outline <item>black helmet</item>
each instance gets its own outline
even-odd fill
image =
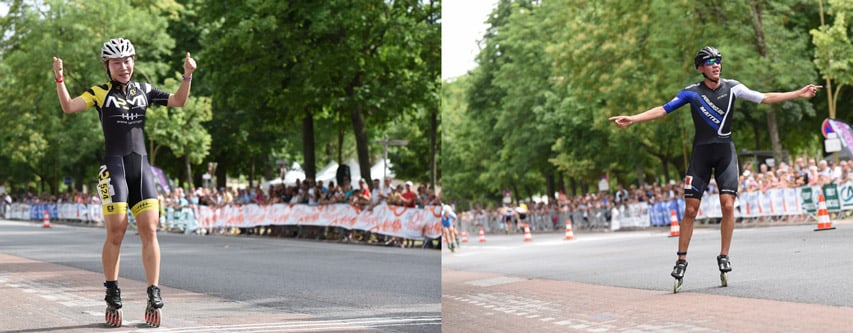
[[[722,56],[720,52],[715,47],[707,46],[699,50],[694,59],[694,64],[696,68],[703,64],[706,60],[710,59],[715,58],[722,60]]]

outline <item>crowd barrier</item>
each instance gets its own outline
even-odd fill
[[[361,210],[351,205],[344,204],[326,205],[293,205],[289,204],[257,205],[251,205],[218,207],[198,206],[194,208],[166,209],[161,221],[167,228],[185,230],[189,232],[199,229],[232,228],[250,228],[268,226],[300,226],[335,227],[415,240],[436,239],[441,235],[440,206],[428,206],[422,209],[388,205],[379,205],[370,210]],[[72,204],[12,204],[6,212],[6,219],[42,221],[46,209],[52,220],[61,220],[85,222],[101,222],[102,218],[100,205]]]
[[[771,189],[765,191],[740,193],[735,202],[735,218],[746,221],[766,219],[771,220],[782,220],[788,218],[800,218],[804,220],[815,214],[816,204],[820,195],[824,193],[829,211],[835,213],[853,211],[853,181],[840,184],[830,184],[823,186]],[[618,206],[614,209],[592,208],[570,212],[533,213],[527,218],[531,225],[531,231],[563,230],[567,221],[571,221],[575,230],[617,230],[627,228],[668,227],[671,223],[671,214],[674,209],[678,221],[682,222],[685,206],[684,199],[680,199],[651,203],[641,202]],[[504,232],[501,216],[495,214],[466,212],[461,216],[462,226],[467,232],[476,234],[481,226],[486,233]],[[703,195],[696,219],[701,223],[722,218],[722,213],[718,194]]]
[[[276,204],[215,207],[202,206],[181,209],[167,208],[161,222],[168,228],[192,232],[199,229],[234,228],[249,228],[267,226],[301,226],[336,227],[416,240],[435,239],[441,236],[440,206],[428,206],[422,210],[381,204],[370,211],[362,211],[350,205],[343,204],[314,206],[306,205]],[[670,226],[671,212],[675,210],[679,223],[684,215],[684,199],[677,199],[650,204],[645,202],[620,205],[615,209],[591,208],[569,212],[530,213],[526,220],[532,232],[562,230],[568,220],[576,230],[618,230],[624,228],[642,228]],[[825,194],[829,212],[853,211],[853,181],[841,184],[796,188],[770,189],[766,191],[740,193],[735,202],[735,217],[741,219],[780,219],[788,217],[807,217],[813,214],[819,195]],[[51,219],[87,222],[101,222],[102,218],[100,205],[76,204],[27,204],[6,205],[5,215],[7,219],[42,221],[46,210]],[[477,234],[481,226],[486,233],[507,232],[500,216],[495,214],[465,212],[460,216],[461,226],[472,234]],[[704,195],[696,220],[701,222],[722,218],[718,194]]]

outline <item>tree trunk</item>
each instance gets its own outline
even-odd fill
[[[187,183],[189,186],[189,190],[191,191],[195,189],[193,178],[189,154],[185,154],[184,158],[186,170],[187,172]]]
[[[217,187],[220,188],[226,188],[227,186],[227,170],[225,165],[219,164],[218,164],[215,171]]]
[[[777,111],[776,113],[775,107],[771,106],[767,113],[768,129],[770,136],[771,145],[773,150],[774,161],[777,166],[779,162],[782,162],[782,147],[780,139],[778,130],[778,126],[776,117]]]
[[[565,181],[564,177],[562,172],[558,171],[556,177],[555,176],[556,183],[556,187],[561,193],[566,194],[568,193],[566,188]]]
[[[345,163],[342,158],[343,145],[344,139],[343,111],[338,111],[338,143],[337,160],[340,165]]]
[[[438,110],[434,109],[431,113],[430,122],[430,131],[429,135],[430,145],[430,167],[431,165],[430,183],[433,188],[435,188],[437,181],[438,157],[439,145],[440,143],[437,138],[438,136]]]
[[[351,119],[355,137],[360,173],[362,179],[371,179],[370,170],[370,160],[367,134],[365,126],[364,119],[362,112],[362,106],[359,102],[351,111]]]
[[[760,56],[764,58],[768,58],[768,53],[762,20],[762,5],[755,0],[750,0],[750,6],[752,10],[752,20],[755,33],[757,50]],[[782,160],[782,146],[779,137],[775,108],[771,107],[767,114],[768,128],[774,158],[777,163]]]
[[[635,170],[637,174],[638,183],[639,187],[641,187],[645,186],[645,181],[643,165],[642,161],[641,160],[636,164],[636,168]]]
[[[305,171],[306,179],[316,179],[316,168],[315,145],[313,114],[306,107],[305,113],[305,117],[303,120],[303,153],[304,159],[303,170]]]
[[[548,203],[551,203],[555,201],[554,199],[555,199],[554,193],[556,192],[555,188],[555,184],[554,173],[549,170],[544,172],[546,187],[546,196],[548,199]]]
[[[253,156],[250,161],[250,173],[248,181],[249,181],[249,186],[250,188],[253,187],[253,183],[255,178],[255,157]]]

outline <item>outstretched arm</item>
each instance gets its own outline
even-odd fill
[[[609,120],[614,122],[617,126],[624,128],[636,123],[654,120],[664,117],[667,114],[663,106],[659,106],[639,114],[631,116],[618,116],[610,117]]]
[[[195,60],[191,57],[189,52],[187,51],[184,66],[184,70],[183,79],[176,93],[169,96],[167,107],[183,107],[188,99],[191,85],[192,74],[195,70],[197,66]]]
[[[770,104],[782,102],[799,98],[811,98],[815,96],[817,90],[823,88],[823,86],[810,84],[800,89],[783,93],[765,93],[764,99],[760,102],[763,104]]]
[[[55,75],[55,80],[57,84],[57,93],[61,107],[64,113],[73,113],[83,111],[87,106],[81,97],[71,98],[69,93],[64,83],[63,67],[63,63],[61,59],[53,56],[53,68]]]

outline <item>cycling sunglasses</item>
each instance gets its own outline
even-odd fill
[[[720,64],[721,66],[722,59],[720,58],[709,58],[704,61],[704,65],[709,66],[716,64]]]

